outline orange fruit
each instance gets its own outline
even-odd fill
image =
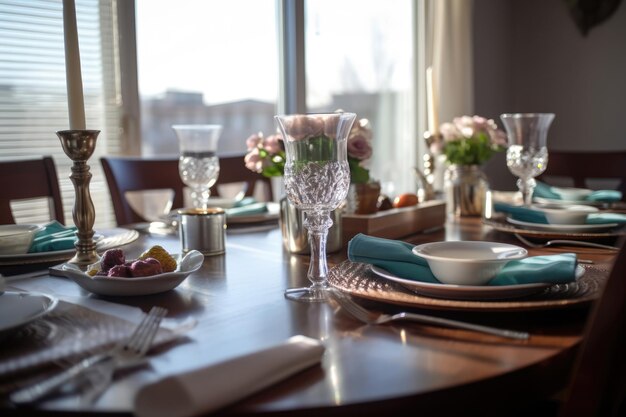
[[[418,204],[418,195],[411,193],[404,193],[399,195],[394,199],[393,203],[393,207],[396,208],[413,206]]]

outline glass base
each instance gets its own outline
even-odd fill
[[[295,288],[287,289],[284,294],[285,298],[295,301],[311,303],[316,302],[325,302],[328,298],[326,287],[312,286],[308,287]]]

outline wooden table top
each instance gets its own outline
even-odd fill
[[[256,414],[311,415],[322,412],[326,415],[377,415],[417,409],[425,415],[448,415],[453,412],[484,414],[508,409],[517,402],[552,393],[564,386],[579,341],[588,309],[582,308],[536,312],[484,313],[421,311],[430,314],[531,332],[529,341],[513,341],[471,332],[406,323],[367,327],[341,312],[331,303],[308,304],[289,301],[282,296],[285,288],[308,285],[306,270],[309,256],[291,255],[283,250],[279,229],[262,232],[227,235],[225,254],[206,258],[203,267],[173,291],[144,297],[101,297],[109,301],[139,307],[147,312],[152,305],[167,307],[169,318],[195,318],[199,323],[188,335],[189,341],[169,348],[150,358],[152,368],[143,369],[118,379],[93,407],[82,412],[130,414],[134,394],[140,386],[169,374],[195,369],[280,343],[291,336],[299,334],[322,340],[328,348],[321,364],[219,412],[228,415]],[[415,244],[441,240],[494,240],[514,243],[511,236],[493,231],[478,220],[469,218],[447,224],[445,229],[409,237],[407,241]],[[61,296],[97,297],[82,290],[69,279],[47,276],[18,282],[16,286],[23,289],[48,290]],[[155,243],[174,253],[180,250],[176,236],[142,235],[139,240],[124,248],[130,259]],[[38,411],[77,411],[76,403],[62,399],[47,401],[38,406]],[[610,261],[612,253],[594,249],[576,249],[580,257],[592,260],[599,265]],[[328,256],[333,265],[346,259],[345,249]],[[558,249],[530,250],[531,255],[562,252]],[[371,308],[392,310],[398,307],[368,303]]]

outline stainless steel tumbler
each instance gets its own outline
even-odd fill
[[[217,208],[199,209],[201,208],[191,208],[178,210],[179,217],[179,232],[183,254],[194,249],[199,251],[205,255],[217,255],[225,252],[225,233],[226,223],[225,219],[226,215],[223,209]]]

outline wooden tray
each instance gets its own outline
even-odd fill
[[[392,209],[369,215],[343,214],[342,219],[343,239],[345,243],[358,233],[362,233],[373,236],[394,239],[400,238],[426,230],[442,227],[446,219],[445,202],[440,200],[434,200],[421,203],[417,206]]]

